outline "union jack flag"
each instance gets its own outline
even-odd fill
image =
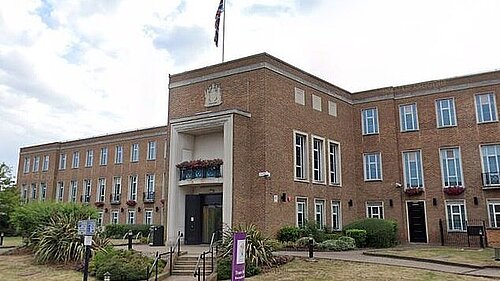
[[[216,47],[218,47],[219,31],[220,18],[221,14],[224,10],[224,0],[221,0],[219,4],[218,8],[216,12],[215,19],[215,33],[214,40]]]

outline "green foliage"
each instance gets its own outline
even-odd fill
[[[384,248],[391,247],[397,244],[397,224],[395,221],[378,219],[373,219],[369,218],[367,219],[359,220],[352,223],[344,227],[346,231],[350,229],[362,229],[366,231],[366,246],[376,248]]]
[[[321,242],[323,243],[318,244],[318,248],[327,250],[336,251],[345,251],[355,249],[355,243],[354,239],[350,237],[342,236],[343,237],[339,237],[339,239],[335,240],[328,240]]]
[[[362,229],[349,229],[345,231],[346,236],[351,237],[356,241],[356,245],[358,248],[362,248],[366,246],[367,233],[366,230]]]
[[[340,239],[338,238],[342,236],[342,234],[340,232],[338,233],[325,233],[324,236],[325,241],[328,240],[335,240]]]
[[[321,242],[325,240],[325,231],[319,228],[317,223],[313,221],[310,221],[306,223],[306,225],[301,230],[301,236],[303,237],[307,237],[312,236],[316,242]]]
[[[217,280],[226,280],[231,279],[231,270],[232,262],[231,257],[225,257],[217,260]],[[260,268],[254,265],[246,259],[245,264],[245,277],[249,277],[260,274],[261,271]]]
[[[228,257],[232,255],[233,247],[233,232],[246,232],[246,255],[248,262],[257,267],[263,266],[271,266],[274,261],[274,257],[272,253],[272,246],[269,238],[264,236],[260,231],[256,229],[255,225],[251,225],[241,226],[236,227],[232,229],[225,230],[223,234],[223,240],[221,246],[221,257]]]
[[[140,252],[115,249],[111,247],[108,247],[103,250],[97,252],[92,259],[89,265],[89,269],[90,275],[95,276],[98,280],[103,280],[105,272],[109,272],[111,275],[111,280],[129,281],[136,280],[145,280],[147,276],[148,265],[150,268],[153,265],[154,259],[143,256]],[[165,267],[165,263],[163,260],[159,260],[158,268],[161,270]]]
[[[269,239],[269,242],[268,240],[270,247],[271,245],[272,251],[278,251],[284,248],[283,243],[275,239]]]
[[[293,226],[284,226],[278,231],[277,235],[277,239],[281,242],[296,241],[299,237],[300,239],[301,232],[300,228]]]
[[[15,208],[19,206],[20,200],[19,192],[17,190],[14,183],[14,179],[12,175],[11,168],[4,163],[0,164],[0,232],[1,232],[8,236],[15,235],[15,230],[10,222],[10,218]]]
[[[147,237],[149,232],[150,226],[151,225],[141,224],[110,224],[105,226],[105,230],[104,233],[106,237],[117,239],[122,239],[129,230],[133,230],[132,231],[134,238],[139,232],[143,235],[141,236]]]
[[[309,245],[309,238],[311,237],[301,237],[303,238],[299,238],[295,243],[297,247],[308,247]],[[317,244],[316,240],[313,237],[313,246],[316,246]]]
[[[51,222],[51,218],[56,217],[71,217],[75,221],[74,226],[76,229],[77,221],[90,218],[97,219],[97,213],[95,209],[87,205],[71,203],[41,202],[34,202],[16,207],[11,217],[11,221],[18,231],[26,240],[29,247],[31,244],[31,234],[44,227]]]

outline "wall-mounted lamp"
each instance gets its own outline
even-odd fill
[[[437,206],[437,199],[435,198],[433,198],[432,201],[433,206]]]
[[[105,213],[108,213],[108,208],[105,208]]]
[[[393,207],[393,199],[389,199],[389,206],[392,207]]]
[[[353,206],[353,202],[351,198],[348,202],[348,206],[351,207]]]
[[[473,199],[474,203],[474,205],[478,205],[479,204],[478,197],[474,197]]]
[[[141,208],[139,206],[138,208],[138,212],[141,212]]]
[[[124,208],[121,208],[121,212],[123,213],[124,212]]]
[[[159,211],[159,207],[156,207],[155,210],[157,213]]]

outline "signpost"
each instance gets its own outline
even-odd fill
[[[233,244],[232,267],[232,281],[236,281],[245,280],[245,266],[246,244],[246,232],[235,232],[233,235]]]
[[[84,268],[84,272],[83,281],[87,281],[88,279],[88,267],[90,256],[90,248],[92,244],[92,236],[95,235],[96,229],[96,220],[92,220],[88,219],[90,220],[82,220],[78,222],[78,234],[84,236],[85,253]]]

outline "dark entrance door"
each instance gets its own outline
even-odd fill
[[[199,195],[186,195],[185,208],[185,237],[184,244],[201,244],[201,199]]]
[[[193,244],[210,243],[213,232],[216,233],[216,239],[219,239],[221,235],[222,225],[222,193],[217,194],[186,195],[185,226],[185,244]]]
[[[425,208],[423,200],[418,202],[407,202],[408,217],[409,237],[410,242],[427,243],[426,223],[425,214]]]

